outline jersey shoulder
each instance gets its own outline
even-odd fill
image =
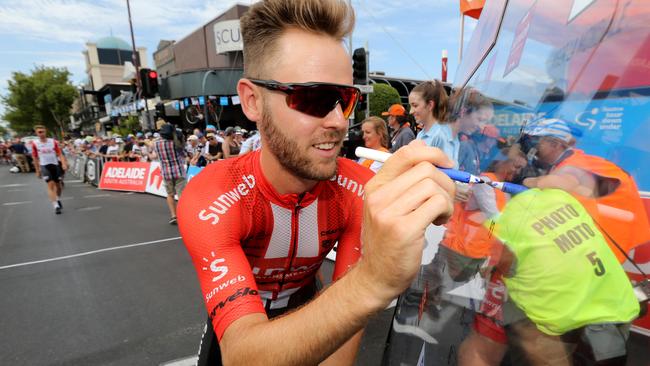
[[[179,225],[183,226],[188,220],[192,221],[196,218],[209,224],[215,225],[227,217],[238,216],[238,210],[244,202],[249,200],[256,188],[256,179],[253,173],[253,154],[248,154],[242,157],[220,160],[207,166],[198,174],[191,179],[182,193],[178,206],[178,215]]]
[[[374,172],[368,168],[363,166],[357,162],[346,158],[338,158],[338,164],[339,168],[337,174],[357,181],[360,183],[365,184],[368,180],[374,176]]]

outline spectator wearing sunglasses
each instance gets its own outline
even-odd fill
[[[351,59],[342,42],[354,27],[354,10],[343,0],[268,0],[254,3],[240,20],[244,47],[244,77],[239,80],[237,88],[244,114],[258,125],[262,141],[261,150],[211,164],[191,180],[179,203],[179,228],[197,272],[207,310],[208,320],[198,360],[199,365],[241,364],[246,365],[282,364],[289,365],[353,365],[364,325],[372,315],[382,310],[408,286],[419,268],[425,227],[432,222],[443,223],[452,211],[453,182],[430,164],[448,167],[452,165],[439,150],[427,147],[419,141],[399,150],[371,181],[372,173],[353,161],[338,157],[360,91],[353,86]],[[315,274],[336,241],[338,246],[333,285],[322,291]],[[413,199],[407,198],[406,192],[414,192]]]
[[[214,133],[211,132],[206,134],[207,142],[209,142],[205,146],[202,154],[208,164],[223,158],[222,145],[217,139]]]
[[[235,137],[236,133],[236,129],[232,126],[227,128],[224,132],[224,140],[222,144],[222,148],[223,158],[225,159],[237,156],[241,148],[241,144],[237,142]]]

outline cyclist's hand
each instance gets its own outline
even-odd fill
[[[434,164],[441,167],[452,167],[453,164],[440,149],[425,146],[422,141],[416,140],[399,150],[388,159],[376,176],[366,183],[362,237],[363,249],[363,257],[359,264],[367,279],[366,283],[376,284],[378,297],[389,301],[406,289],[419,269],[424,241],[424,233],[427,226],[432,223],[439,224],[446,222],[453,212],[453,201],[455,186],[449,177],[435,168]]]

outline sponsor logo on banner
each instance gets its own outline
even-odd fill
[[[163,178],[161,172],[161,167],[159,162],[151,162],[149,175],[146,182],[146,187],[145,191],[148,193],[164,197],[166,197],[167,193],[165,187]]]
[[[150,163],[134,162],[107,162],[104,167],[99,185],[99,189],[107,189],[129,191],[144,192],[147,186],[147,180],[149,173]]]
[[[506,76],[518,66],[522,57],[528,35],[535,6],[533,5],[519,22],[515,29],[513,40],[503,76]]]

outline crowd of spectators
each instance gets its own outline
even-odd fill
[[[110,161],[137,162],[159,161],[159,158],[154,149],[154,143],[162,138],[159,132],[136,132],[123,136],[112,133],[101,135],[85,135],[74,138],[66,137],[61,142],[61,146],[66,154],[84,155],[90,158],[100,158],[104,162]],[[182,139],[181,143],[185,152],[187,165],[203,167],[217,160],[239,156],[260,148],[261,144],[257,130],[248,131],[238,126],[227,127],[223,130],[218,130],[212,125],[207,125],[205,129],[195,128],[190,135],[186,135],[181,132],[177,136]],[[14,166],[11,172],[29,172],[34,171],[31,155],[31,144],[28,136],[23,136],[0,142],[0,162]]]

